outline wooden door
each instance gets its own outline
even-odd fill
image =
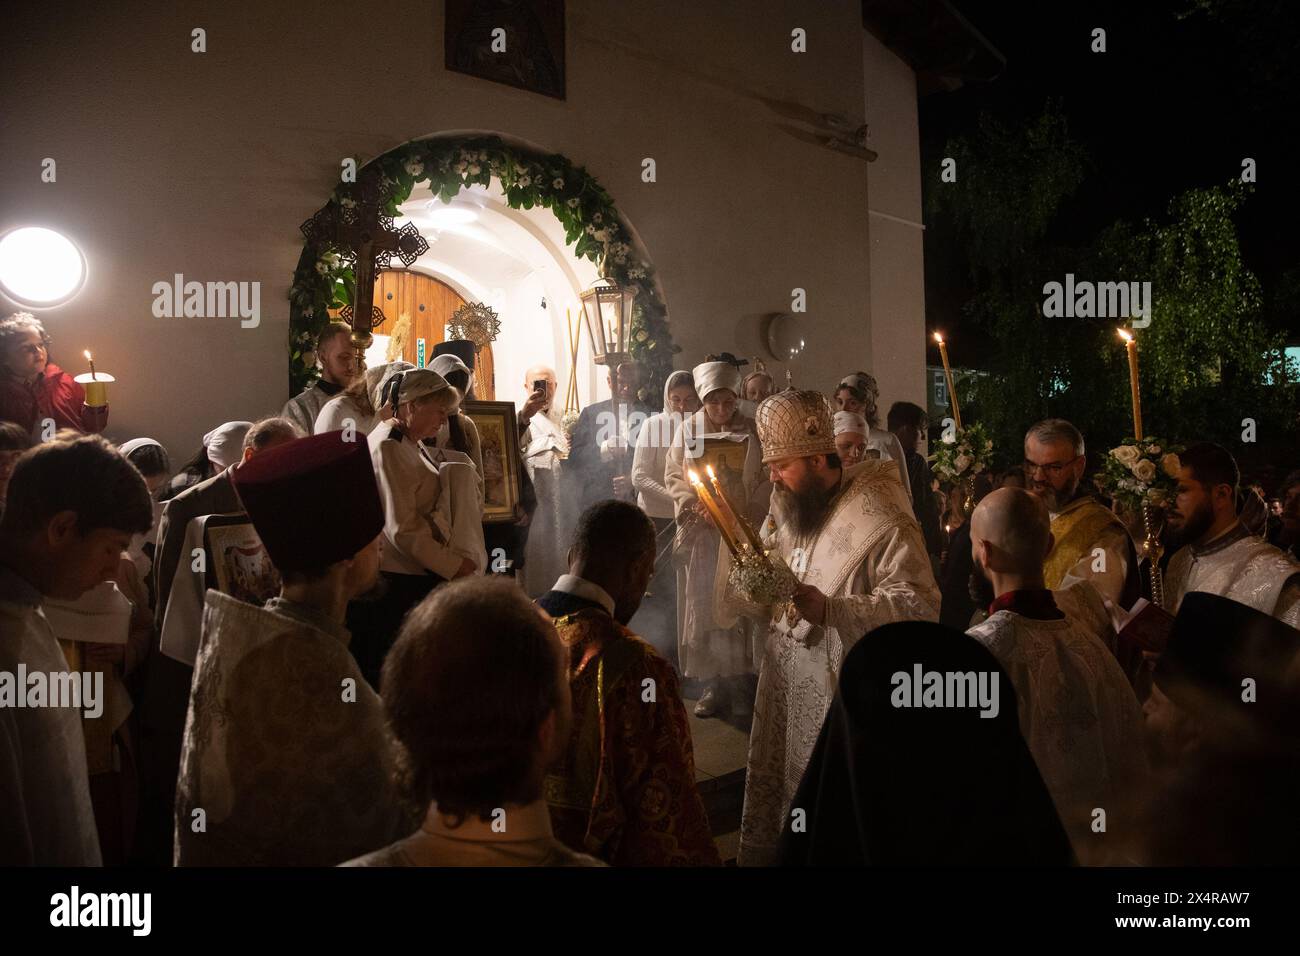
[[[453,288],[436,278],[408,270],[393,270],[380,273],[375,284],[374,302],[385,312],[385,321],[373,331],[377,334],[390,335],[403,316],[409,317],[408,347],[404,350],[409,360],[414,360],[416,341],[422,337],[426,343],[426,362],[431,361],[435,345],[444,341],[446,324],[465,301]],[[475,378],[475,394],[479,400],[495,401],[494,366],[491,343],[480,351],[476,359]]]

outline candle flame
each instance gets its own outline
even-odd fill
[[[85,358],[89,361],[93,360],[92,359],[92,354],[88,349],[83,352]]]
[[[936,342],[941,345],[945,342],[940,332],[937,331],[932,334]]]
[[[697,472],[693,469],[688,469],[689,480],[691,484],[700,484],[700,480]]]
[[[706,471],[710,479],[714,479],[716,477],[713,469],[711,464],[706,466]]]
[[[1119,328],[1117,331],[1120,337],[1126,342],[1133,341],[1133,336],[1129,331],[1123,328]]]

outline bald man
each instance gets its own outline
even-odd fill
[[[553,369],[537,364],[526,371],[523,385],[527,397],[518,414],[521,450],[525,470],[535,489],[537,505],[528,532],[521,578],[527,594],[535,598],[546,592],[558,577],[567,570],[564,559],[568,522],[561,491],[560,478],[568,445],[554,401],[557,388],[557,377]]]
[[[1063,612],[1044,583],[1043,561],[1054,545],[1047,508],[1039,498],[1021,489],[1009,487],[991,493],[977,506],[971,520],[971,551],[976,573],[989,582],[995,595],[986,621],[967,632],[996,656],[1016,691],[1021,730],[1082,864],[1123,864],[1122,846],[1148,769],[1142,745],[1142,720],[1138,702],[1114,656],[1093,633]]]

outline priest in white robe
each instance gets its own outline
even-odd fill
[[[1234,599],[1300,630],[1300,564],[1287,554],[1248,532],[1238,519],[1235,506],[1240,476],[1234,459],[1226,449],[1210,443],[1199,443],[1181,452],[1177,494],[1167,520],[1180,547],[1171,557],[1165,575],[1166,609],[1175,614],[1187,593],[1202,591]]]
[[[1016,690],[1020,727],[1081,863],[1090,865],[1122,865],[1147,774],[1140,707],[1126,677],[1110,650],[1080,622],[1061,611],[1043,581],[1043,560],[1052,547],[1049,512],[1039,499],[1022,489],[1007,487],[987,495],[972,514],[971,549],[976,572],[989,580],[998,596],[990,606],[988,619],[967,632],[993,652]]]
[[[411,818],[396,795],[393,751],[380,701],[348,652],[351,635],[344,624],[347,601],[370,590],[377,581],[384,514],[367,446],[330,432],[277,447],[244,464],[231,478],[241,502],[284,581],[279,596],[260,608],[212,590],[207,592],[203,639],[195,669],[182,755],[175,814],[177,866],[329,866],[381,846],[407,831]]]
[[[315,383],[287,402],[279,416],[289,419],[306,435],[312,435],[315,423],[325,403],[343,392],[358,376],[356,352],[352,345],[350,326],[340,322],[330,322],[317,337],[315,356],[320,376]]]
[[[567,572],[567,529],[571,522],[561,492],[561,474],[568,451],[567,438],[560,423],[561,416],[553,404],[558,384],[555,371],[545,366],[535,366],[526,371],[524,385],[527,397],[518,414],[521,435],[520,442],[523,464],[534,487],[537,503],[528,528],[523,575],[524,589],[529,596],[535,598],[546,592],[560,575]]]
[[[726,595],[729,604],[762,620],[766,629],[749,750],[739,853],[740,865],[771,865],[794,797],[831,702],[844,658],[854,643],[879,626],[897,620],[938,620],[940,597],[919,526],[897,473],[888,463],[870,459],[845,469],[835,452],[831,408],[818,392],[786,390],[764,400],[757,409],[757,431],[774,486],[772,532],[763,543],[793,570],[801,585],[790,602],[761,608],[734,591]]]

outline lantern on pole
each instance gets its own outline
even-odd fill
[[[622,287],[611,279],[601,277],[592,287],[581,293],[582,310],[590,333],[593,356],[596,364],[612,368],[630,359],[630,346],[633,302],[637,290],[633,287]]]

